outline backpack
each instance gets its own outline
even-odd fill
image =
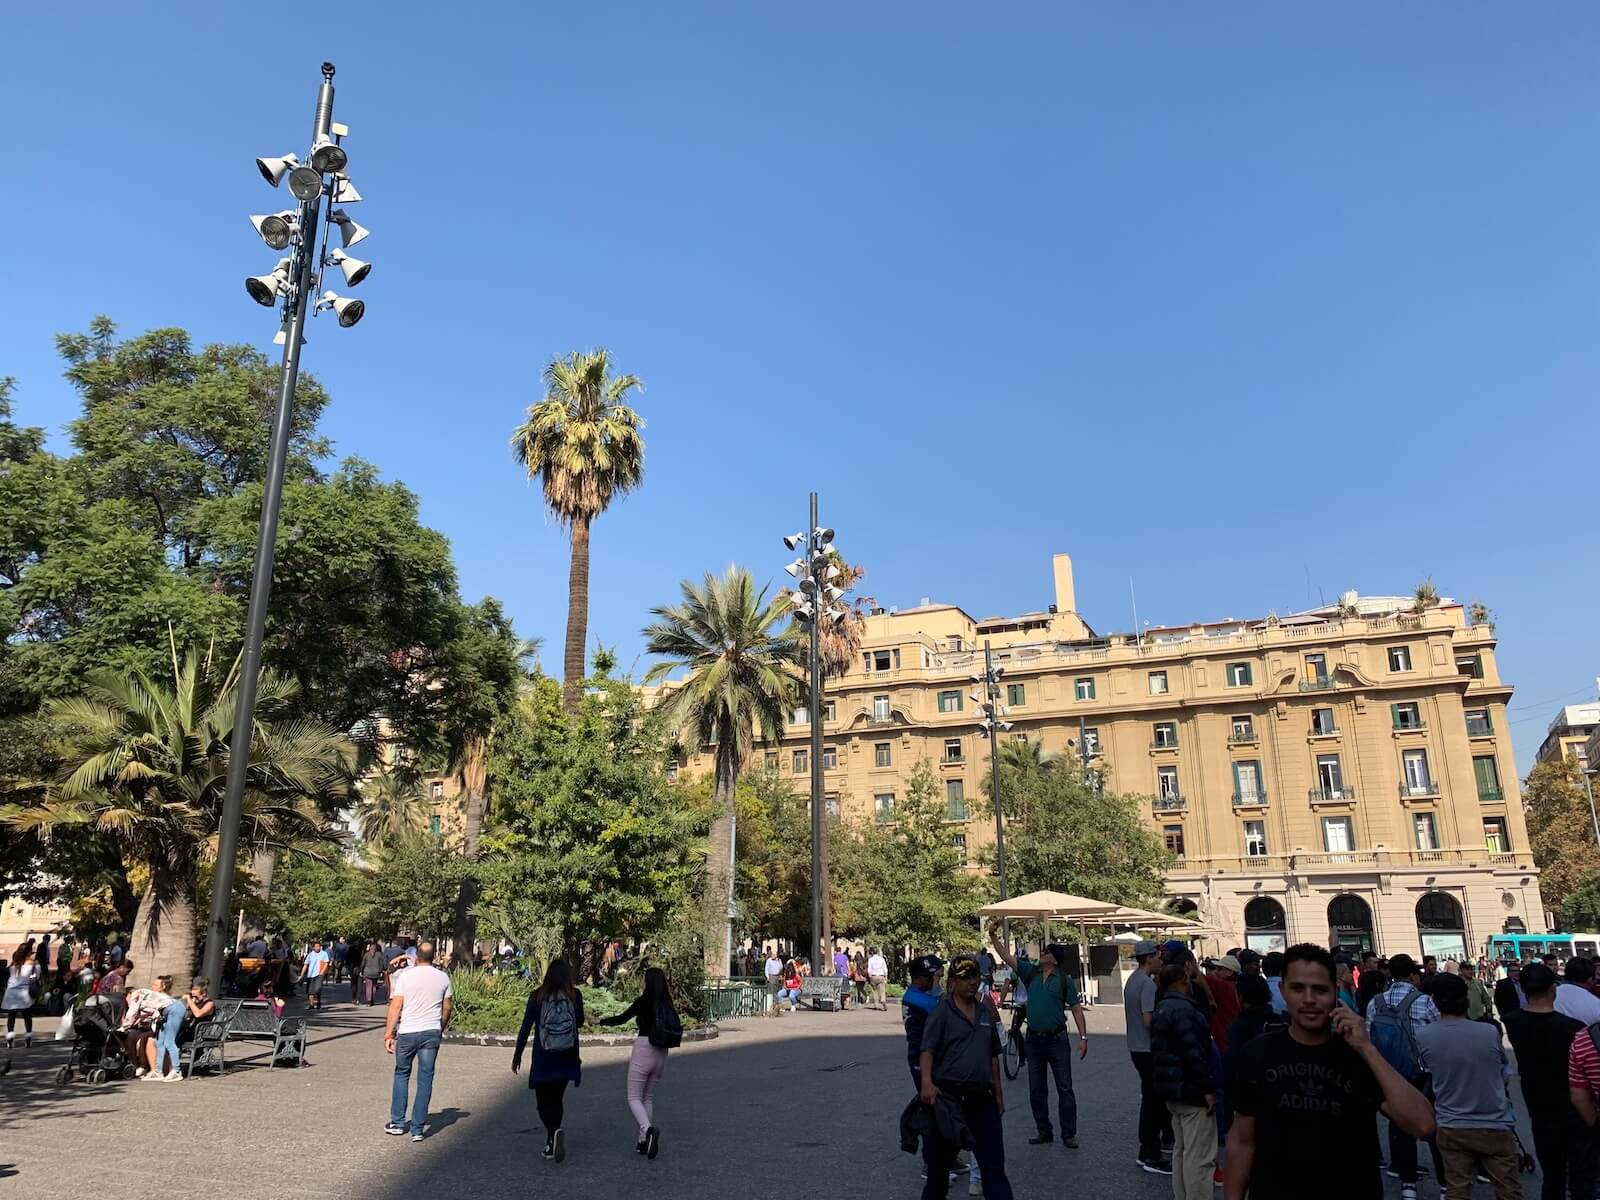
[[[560,1052],[574,1050],[577,1045],[577,1025],[575,1011],[571,1001],[566,995],[559,993],[546,998],[542,1004],[538,1024],[539,1045],[545,1052]]]
[[[1385,996],[1377,996],[1375,1010],[1369,1026],[1369,1035],[1372,1042],[1386,1061],[1407,1080],[1415,1079],[1420,1073],[1419,1056],[1410,1011],[1412,1007],[1422,996],[1420,990],[1415,989],[1397,1006],[1390,1003]]]
[[[654,1028],[648,1039],[652,1046],[663,1049],[677,1048],[682,1042],[683,1028],[678,1014],[672,1004],[670,998],[664,997],[658,1002],[654,1015]]]

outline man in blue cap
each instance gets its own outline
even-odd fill
[[[927,1021],[942,994],[936,982],[945,964],[937,955],[927,954],[912,961],[909,968],[910,984],[902,996],[902,1017],[906,1035],[909,1066],[915,1089],[920,1093],[922,1089],[919,1059]],[[933,1161],[932,1139],[924,1139],[922,1149],[925,1166],[931,1169]]]

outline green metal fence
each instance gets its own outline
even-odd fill
[[[764,980],[734,979],[708,980],[702,987],[702,1005],[706,1020],[715,1021],[762,1015],[767,1008],[767,989]]]

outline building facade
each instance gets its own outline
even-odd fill
[[[824,784],[828,806],[848,819],[893,821],[895,802],[919,762],[929,762],[944,787],[951,837],[971,855],[994,839],[993,823],[972,811],[990,760],[972,698],[988,642],[1000,667],[1009,737],[1038,742],[1045,753],[1084,755],[1112,790],[1144,796],[1145,817],[1178,858],[1167,892],[1235,944],[1270,949],[1302,939],[1393,953],[1475,954],[1493,932],[1546,929],[1537,875],[1528,846],[1505,711],[1512,689],[1499,678],[1493,625],[1468,625],[1463,607],[1448,600],[1418,614],[1410,597],[1345,597],[1335,606],[1287,617],[1202,623],[1129,635],[1097,635],[1076,611],[1071,560],[1054,558],[1055,602],[1042,612],[976,619],[952,604],[870,614],[858,659],[844,677],[829,682],[825,708]],[[757,743],[757,760],[809,788],[809,721],[801,710],[776,744]],[[710,759],[700,754],[685,769],[710,770]]]
[[[1563,706],[1551,722],[1536,754],[1536,761],[1540,763],[1570,758],[1576,760],[1583,769],[1589,769],[1589,742],[1600,729],[1600,702]]]

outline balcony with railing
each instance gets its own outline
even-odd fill
[[[1323,728],[1316,725],[1312,725],[1307,736],[1313,739],[1326,738],[1335,738],[1339,736],[1339,730],[1334,727]]]
[[[1167,739],[1157,738],[1151,742],[1150,749],[1156,751],[1176,750],[1178,747],[1178,742],[1176,738]]]
[[[1188,806],[1187,797],[1174,792],[1156,795],[1153,799],[1152,806],[1153,812],[1169,812],[1186,810]]]
[[[1503,789],[1496,787],[1486,787],[1480,786],[1478,790],[1478,798],[1481,803],[1502,803],[1506,800]]]
[[[1399,797],[1402,801],[1414,799],[1436,798],[1441,795],[1439,784],[1431,779],[1426,781],[1401,781],[1398,786]]]
[[[1356,851],[1343,851],[1303,854],[1295,854],[1292,859],[1293,869],[1309,869],[1332,867],[1338,868],[1354,866],[1375,866],[1381,861],[1377,851]]]
[[[1252,727],[1248,729],[1233,729],[1228,736],[1228,744],[1231,746],[1259,744],[1260,737]]]
[[[1235,791],[1232,795],[1232,804],[1234,808],[1257,808],[1266,807],[1268,802],[1266,793],[1263,789],[1253,792],[1243,792]]]
[[[1313,804],[1321,804],[1356,801],[1356,788],[1345,786],[1335,788],[1329,787],[1314,787],[1309,789],[1308,796],[1309,802]]]
[[[1327,675],[1300,679],[1299,690],[1303,693],[1318,692],[1332,690],[1337,686],[1335,679],[1332,675]]]
[[[1392,723],[1393,731],[1398,732],[1421,732],[1427,730],[1426,722],[1419,717],[1414,718],[1395,718]]]

